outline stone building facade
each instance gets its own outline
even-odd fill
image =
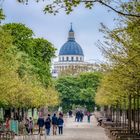
[[[76,42],[75,38],[75,34],[73,30],[72,26],[72,24],[68,34],[68,39],[60,49],[59,53],[58,60],[57,62],[54,62],[53,69],[53,76],[56,77],[63,74],[69,74],[73,75],[81,72],[88,71],[93,71],[94,69],[94,64],[90,63],[84,61],[84,54],[81,46]]]

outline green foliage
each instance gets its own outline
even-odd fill
[[[79,6],[80,4],[84,4],[85,6],[85,8],[91,9],[93,8],[95,4],[99,4],[106,7],[111,10],[122,16],[131,17],[136,17],[140,18],[140,13],[139,15],[140,7],[140,2],[137,0],[130,0],[126,1],[122,0],[117,1],[117,2],[113,0],[82,0],[54,0],[49,3],[50,2],[47,2],[45,7],[44,10],[45,13],[48,13],[56,15],[59,11],[63,9],[66,13],[67,14],[71,13],[74,9],[74,8]],[[23,3],[29,4],[28,3],[28,1],[30,0],[18,0],[18,2]],[[40,0],[37,0],[37,2],[40,2]],[[134,10],[134,8],[135,9],[135,13]],[[136,8],[134,7],[138,7]]]
[[[98,85],[99,85],[101,77],[101,74],[96,72],[92,72],[94,73],[83,73],[75,77],[71,76],[67,77],[61,77],[57,80],[56,84],[56,88],[60,94],[61,104],[62,108],[63,106],[64,111],[67,111],[68,109],[72,109],[72,107],[76,105],[76,106],[80,106],[85,107],[89,110],[93,110],[95,104],[94,99]]]
[[[124,103],[128,104],[128,98],[129,96],[134,97],[140,95],[140,65],[140,39],[139,41],[140,35],[140,19],[138,18],[133,19],[127,18],[129,19],[123,21],[123,25],[125,21],[126,26],[120,27],[115,29],[111,31],[104,26],[103,25],[103,30],[106,35],[107,39],[108,39],[106,44],[107,46],[103,48],[102,49],[105,56],[109,61],[109,63],[108,67],[105,71],[104,77],[101,83],[101,85],[96,96],[96,102],[101,105],[115,105],[119,103],[124,107]]]
[[[53,58],[55,55],[55,50],[56,50],[52,45],[51,43],[46,40],[42,38],[36,38],[38,39],[33,39],[33,44],[32,51],[33,49],[31,60],[31,62],[34,66],[33,70],[37,75],[38,73],[38,77],[39,77],[41,82],[46,86],[48,86],[50,84],[51,80],[51,76],[50,69],[52,56]]]
[[[51,64],[51,58],[55,56],[55,50],[56,50],[52,45],[51,43],[46,40],[42,38],[33,38],[34,33],[33,32],[33,31],[24,25],[19,23],[9,23],[11,24],[7,24],[3,25],[3,29],[11,34],[13,41],[13,45],[15,45],[18,50],[19,50],[17,55],[19,56],[20,65],[18,71],[20,76],[23,78],[27,73],[36,77],[37,77],[42,84],[47,87],[50,84],[51,80],[50,66]]]
[[[2,19],[3,21],[5,18],[5,16],[2,9],[0,9],[0,23]]]
[[[33,32],[22,24],[17,24],[13,23],[15,24],[8,24],[1,27],[0,28],[0,69],[0,106],[7,107],[21,108],[25,108],[47,106],[54,106],[58,104],[59,100],[57,91],[54,88],[49,86],[50,78],[51,80],[50,71],[50,67],[51,57],[54,56],[54,52],[55,50],[52,46],[47,40],[43,39],[36,39],[32,38]],[[43,78],[45,79],[43,83]]]
[[[3,25],[3,27],[2,27],[5,31],[10,32],[8,33],[12,36],[13,40],[13,45],[14,45],[21,51],[23,51],[27,53],[31,52],[31,41],[32,41],[31,39],[33,35],[33,31],[24,25],[20,23],[11,23]]]

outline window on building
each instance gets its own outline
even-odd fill
[[[64,57],[62,57],[62,61],[64,61]]]
[[[75,58],[71,57],[71,61],[75,60],[73,59]]]
[[[69,57],[66,57],[66,60],[69,61]]]
[[[76,57],[76,61],[78,61],[78,57]]]
[[[80,61],[82,61],[82,57],[80,57]]]

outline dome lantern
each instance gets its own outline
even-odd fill
[[[68,38],[68,40],[75,40],[74,33],[72,26],[72,22],[71,25],[71,27],[69,31]]]

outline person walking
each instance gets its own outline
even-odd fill
[[[64,123],[63,116],[59,115],[58,121],[58,125],[59,135],[61,134],[62,136],[63,132],[63,125]]]
[[[29,128],[29,120],[26,116],[25,121],[25,128],[27,133],[29,134],[30,133]]]
[[[43,131],[44,122],[44,118],[43,117],[39,117],[37,123],[37,124],[39,128],[39,134],[42,135],[43,135],[42,131]]]
[[[21,119],[19,122],[19,134],[22,135],[24,134],[25,126],[25,122]]]
[[[69,112],[69,117],[72,117],[72,111],[70,109],[69,111],[68,114]]]
[[[77,111],[75,114],[75,122],[77,122],[77,116],[78,118],[77,113]]]
[[[10,117],[7,117],[6,120],[5,124],[7,124],[5,126],[8,131],[10,128]]]
[[[78,111],[77,114],[77,122],[80,122],[80,111]]]
[[[83,122],[83,119],[84,115],[82,111],[80,111],[80,122]]]
[[[90,112],[87,112],[87,120],[90,124],[90,120],[91,114]]]
[[[51,121],[50,114],[48,114],[48,118],[47,116],[45,123],[46,135],[50,135],[51,123]]]
[[[55,112],[52,118],[53,131],[53,135],[56,135],[57,129],[57,125],[58,117],[57,119]]]
[[[34,123],[33,125],[33,120],[31,116],[29,119],[29,133],[32,134],[33,134],[33,129],[34,125],[33,127]]]

